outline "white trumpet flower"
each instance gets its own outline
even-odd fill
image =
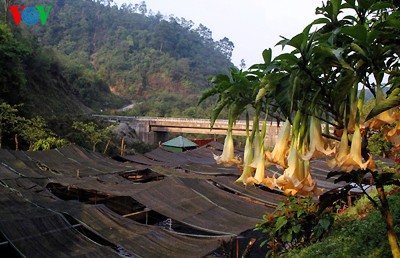
[[[282,167],[283,168],[287,168],[287,164],[286,157],[289,150],[291,124],[290,124],[289,120],[286,120],[280,132],[279,133],[276,143],[272,152],[268,151],[267,150],[265,154],[268,161],[274,164],[276,164]]]
[[[228,132],[226,137],[225,140],[222,154],[220,156],[216,155],[213,152],[214,159],[216,160],[217,164],[222,164],[227,167],[240,164],[240,160],[236,157],[235,158],[234,149],[234,145],[232,135],[232,131],[228,129]]]
[[[300,155],[303,160],[309,160],[313,158],[320,158],[324,156],[329,156],[333,155],[336,151],[336,149],[334,148],[330,148],[329,144],[326,144],[322,136],[322,132],[319,119],[315,118],[316,117],[311,117],[310,126],[310,141],[308,153],[305,155]]]

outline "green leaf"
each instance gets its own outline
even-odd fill
[[[370,7],[371,7],[374,2],[375,4],[375,0],[358,0],[359,8],[366,9],[370,9]]]
[[[314,25],[321,24],[326,24],[330,22],[330,20],[326,18],[319,18],[315,20],[311,23]]]
[[[287,42],[287,45],[291,46],[300,51],[302,50],[302,46],[304,38],[304,34],[303,33],[299,33],[301,34],[298,34],[292,38]]]
[[[282,239],[283,241],[288,243],[292,242],[293,238],[292,232],[290,230],[289,233],[283,235]]]
[[[277,231],[287,224],[287,220],[285,216],[282,216],[278,218],[275,224],[275,231]]]
[[[216,119],[217,119],[222,110],[229,102],[229,100],[225,99],[220,101],[219,101],[215,107],[213,109],[211,115],[210,121],[211,125],[211,129],[212,129]]]
[[[301,229],[301,225],[299,224],[297,224],[292,227],[293,232],[297,234],[298,233],[299,233]]]
[[[289,63],[297,63],[298,59],[294,54],[289,53],[285,53],[283,54],[282,54],[278,56],[273,60],[278,61],[285,61]]]
[[[263,59],[265,63],[267,66],[271,63],[272,57],[272,49],[270,48],[266,49],[262,52]]]
[[[340,11],[341,3],[343,1],[339,0],[330,0],[330,2],[332,5],[332,14],[335,21],[337,20],[337,17]]]
[[[388,16],[387,19],[386,23],[391,26],[397,29],[400,29],[400,11],[397,11],[393,13]]]
[[[353,42],[350,45],[351,49],[355,51],[355,52],[359,54],[363,57],[366,58],[367,56],[364,50],[357,44]]]
[[[363,25],[358,24],[354,26],[349,26],[343,27],[340,32],[351,37],[361,42],[365,42],[367,39],[367,30],[365,26]]]
[[[357,79],[355,74],[349,70],[345,70],[340,76],[335,86],[334,94],[333,99],[334,99],[334,103],[341,104],[349,93]]]
[[[200,104],[206,99],[218,93],[218,90],[214,87],[209,89],[208,89],[205,91],[203,93],[201,97],[198,102],[198,106]]]
[[[394,8],[394,5],[390,3],[384,2],[378,2],[373,4],[372,4],[369,9],[369,11],[373,12],[376,11],[389,8]]]
[[[227,75],[223,74],[220,74],[213,76],[209,79],[210,83],[215,84],[219,84],[223,82],[229,82],[230,80],[230,79]]]
[[[366,119],[366,121],[367,121],[373,118],[383,112],[395,107],[400,106],[400,88],[396,88],[396,89],[392,91],[390,95],[384,100],[379,103],[371,110]]]
[[[330,220],[326,219],[327,218],[324,218],[320,219],[318,224],[325,230],[329,230],[328,229],[331,223]]]

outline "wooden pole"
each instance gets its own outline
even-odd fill
[[[125,155],[124,154],[124,137],[122,137],[121,144],[121,156]]]
[[[107,150],[111,140],[110,138],[107,143],[103,152],[103,154],[105,154]]]

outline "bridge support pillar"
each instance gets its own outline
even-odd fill
[[[157,145],[162,143],[168,140],[168,132],[149,132],[149,140],[148,144],[154,145],[158,144]]]
[[[143,122],[135,124],[131,124],[134,129],[136,133],[136,134],[140,140],[147,144],[154,145],[158,145],[160,141],[161,143],[166,141],[167,139],[168,141],[168,132],[157,132],[151,131],[150,126],[150,122],[148,121],[143,121]]]

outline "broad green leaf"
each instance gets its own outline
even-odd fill
[[[359,8],[366,9],[364,10],[370,9],[370,8],[375,2],[375,0],[358,0],[358,2]]]
[[[267,66],[271,63],[272,57],[272,49],[270,48],[266,49],[262,52],[263,59],[265,63]]]
[[[400,29],[400,11],[395,11],[397,12],[394,12],[387,17],[387,19],[386,23],[393,27],[397,29]]]
[[[305,34],[302,33],[298,34],[292,38],[287,42],[287,45],[291,46],[300,51],[302,50],[302,44],[304,39],[304,35]]]
[[[277,60],[284,61],[285,61],[289,63],[293,63],[293,64],[297,63],[298,59],[294,54],[289,53],[286,53],[282,54],[278,56],[273,60],[275,61],[279,61]]]
[[[213,76],[209,79],[210,83],[217,84],[221,83],[222,82],[229,82],[230,80],[229,76],[228,76],[224,74],[220,74]]]
[[[372,12],[379,10],[390,8],[394,8],[394,5],[390,3],[384,2],[377,2],[375,3],[374,3],[370,6],[369,11]]]
[[[278,42],[275,46],[281,45],[282,47],[282,49],[286,46],[289,41],[290,40],[282,36],[279,36],[283,39],[279,41]]]
[[[345,34],[359,41],[364,42],[366,41],[367,37],[367,30],[365,26],[363,25],[358,24],[354,26],[348,26],[344,27],[341,29],[341,33]]]
[[[275,230],[277,231],[287,224],[287,220],[285,216],[282,216],[278,218],[275,225]]]
[[[200,104],[206,99],[218,93],[217,89],[214,87],[209,89],[208,89],[205,91],[203,93],[201,97],[198,102],[198,106]]]
[[[301,228],[301,225],[300,224],[296,224],[298,225],[294,225],[292,228],[292,231],[296,234],[300,232]]]
[[[215,121],[218,117],[222,110],[227,104],[228,106],[229,100],[225,99],[222,100],[221,99],[213,109],[211,115],[210,121],[211,125],[211,127],[212,129],[215,122]]]
[[[332,10],[333,20],[336,21],[337,21],[337,17],[340,11],[341,3],[343,1],[339,0],[330,0],[330,2],[332,5]]]
[[[365,52],[360,46],[353,42],[350,45],[351,49],[361,55],[365,58],[367,57],[366,53]]]
[[[328,219],[324,218],[322,218],[318,223],[324,230],[328,230],[329,227],[331,223]]]
[[[357,79],[356,75],[352,72],[351,72],[347,70],[345,72],[341,74],[335,86],[333,100],[334,98],[334,103],[339,104],[343,103],[346,97],[349,93]]]
[[[316,25],[319,24],[326,24],[330,22],[330,20],[326,18],[319,18],[315,20],[310,24]]]

